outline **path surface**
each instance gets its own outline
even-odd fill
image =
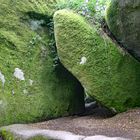
[[[103,135],[113,137],[118,137],[129,138],[135,140],[140,140],[140,108],[136,109],[130,110],[129,111],[119,114],[111,118],[104,119],[95,117],[95,116],[73,117],[66,117],[53,120],[46,121],[46,122],[31,124],[29,124],[29,126],[41,129],[45,129],[58,130],[67,131],[75,133],[75,134],[88,136],[97,135]]]

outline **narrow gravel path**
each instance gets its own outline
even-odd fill
[[[43,129],[59,130],[72,132],[76,134],[88,136],[97,135],[104,135],[112,137],[120,137],[129,138],[135,140],[140,140],[140,108],[136,109],[130,110],[129,111],[119,114],[111,118],[104,119],[100,118],[98,118],[95,116],[94,115],[81,117],[74,116],[72,117],[66,117],[48,121],[40,123],[30,124],[28,125],[30,126]]]

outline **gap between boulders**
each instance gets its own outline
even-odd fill
[[[63,71],[64,71],[73,77],[72,79],[74,79],[79,83],[77,88],[77,92],[79,92],[80,90],[79,96],[84,103],[85,101],[85,106],[83,109],[82,107],[80,113],[79,111],[69,115],[76,115],[80,116],[93,115],[93,113],[96,117],[103,118],[111,117],[115,115],[116,115],[117,112],[115,110],[107,108],[94,98],[94,99],[87,95],[85,92],[84,88],[80,82],[72,73],[68,71],[60,61],[58,56],[57,53],[56,40],[55,42],[54,29],[53,16],[44,15],[39,13],[36,13],[31,11],[26,14],[32,19],[37,20],[44,20],[45,22],[40,25],[43,27],[47,27],[48,29],[49,34],[50,38],[50,49],[52,49],[52,58],[53,56],[55,70],[58,74],[59,76],[59,71],[63,69]],[[85,95],[82,95],[83,94]]]

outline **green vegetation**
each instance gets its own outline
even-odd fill
[[[24,140],[24,138],[17,136],[8,130],[3,130],[5,129],[1,130],[0,134],[4,140]],[[42,136],[38,136],[40,135],[36,136],[35,136],[31,138],[26,139],[28,140],[49,140],[49,139]]]
[[[106,15],[105,16],[107,24],[109,27],[110,28],[114,28],[113,29],[113,32],[117,33],[117,37],[119,32],[120,32],[120,28],[118,28],[116,20],[118,20],[119,16],[118,17],[119,12],[117,8],[118,6],[118,2],[115,0],[112,5],[111,2],[109,3],[106,11],[107,11]],[[108,23],[115,23],[111,25],[113,26],[111,27],[110,26],[110,24]],[[112,18],[107,18],[110,17]]]
[[[105,13],[105,11],[106,7],[110,0],[57,0],[56,4],[54,6],[56,10],[60,10],[65,9],[72,10],[85,17],[89,20],[95,24],[95,23],[98,24],[103,20]]]
[[[100,101],[103,104],[110,108],[113,107],[119,112],[124,111],[129,108],[140,106],[140,87],[139,89],[140,81],[140,64],[133,58],[118,46],[109,38],[102,32],[99,34],[97,31],[96,26],[91,27],[84,18],[68,10],[60,10],[55,13],[54,17],[54,21],[55,35],[57,46],[59,56],[61,61],[64,65],[70,72],[77,77],[84,87],[88,94]],[[84,63],[81,62],[81,58],[86,59]]]
[[[1,73],[5,76],[5,83],[4,88],[0,80],[0,126],[9,124],[14,123],[25,123],[30,122],[41,121],[46,119],[75,113],[79,112],[84,109],[84,94],[83,89],[80,83],[60,64],[56,71],[54,64],[52,53],[52,49],[49,44],[50,42],[49,30],[46,25],[48,21],[47,17],[50,17],[53,12],[53,2],[45,0],[40,1],[32,0],[31,1],[27,0],[22,1],[20,0],[1,0],[0,9],[0,69]],[[24,72],[25,80],[21,81],[13,76],[15,68],[20,68]],[[30,13],[33,13],[33,18]]]
[[[12,133],[8,131],[3,129],[2,131],[1,129],[0,136],[3,136],[1,137],[5,140],[16,140]]]

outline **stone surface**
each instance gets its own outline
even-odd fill
[[[74,116],[69,117],[65,117],[52,120],[48,120],[48,121],[31,124],[30,125],[30,126],[42,129],[48,129],[55,130],[68,131],[74,133],[78,135],[90,136],[99,135],[104,135],[110,137],[121,137],[130,139],[135,140],[139,140],[140,138],[140,108],[136,108],[138,109],[132,109],[126,112],[120,113],[113,117],[104,119],[102,116],[99,116],[97,109],[96,112],[89,116],[78,117]]]
[[[140,60],[140,1],[138,0],[112,0],[109,5],[107,9],[106,16],[106,20],[110,30],[121,44],[134,56]]]
[[[71,11],[65,10],[60,10],[55,13],[54,18],[54,22],[55,36],[57,45],[58,53],[60,60],[64,65],[82,84],[86,91],[89,95],[97,100],[104,105],[110,108],[113,108],[119,112],[123,111],[129,108],[134,108],[132,107],[140,106],[140,86],[139,88],[140,82],[140,63],[128,54],[117,45],[109,38],[103,33],[99,34],[97,30],[96,26],[91,27],[82,17],[76,14]],[[86,62],[80,64],[82,57],[86,58]]]
[[[128,140],[128,139],[116,137],[108,137],[99,135],[93,136],[89,136],[75,135],[74,133],[63,131],[49,130],[33,128],[26,125],[22,125],[18,124],[19,125],[13,125],[1,128],[1,132],[3,137],[6,139],[10,139],[15,140],[13,139],[20,140],[50,140],[48,139],[53,140]]]

